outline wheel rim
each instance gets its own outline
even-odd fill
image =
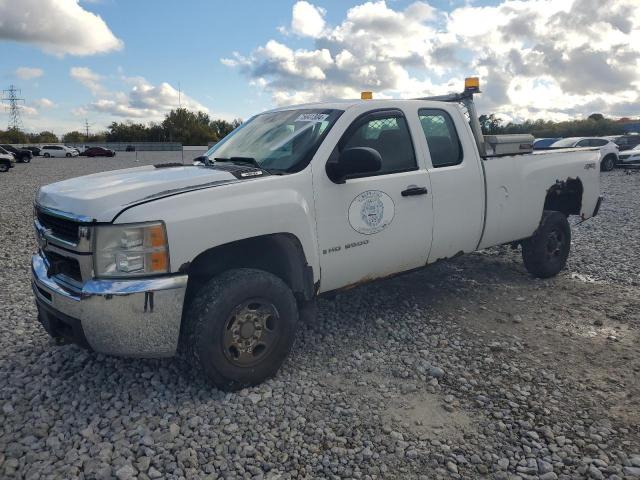
[[[280,319],[277,309],[271,302],[261,298],[252,298],[242,303],[235,308],[225,323],[223,339],[224,356],[233,364],[240,367],[251,367],[261,362],[271,351],[279,339]]]
[[[565,247],[566,239],[562,231],[557,230],[553,230],[549,235],[547,239],[546,250],[546,255],[548,260],[555,260],[560,258]]]
[[[607,161],[606,166],[607,170],[612,170],[613,168],[613,159],[609,158]]]
[[[0,172],[5,172],[9,170],[9,167],[5,164],[0,164]]]

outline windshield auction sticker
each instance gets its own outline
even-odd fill
[[[322,122],[326,120],[329,116],[328,114],[308,113],[306,114],[302,114],[297,117],[295,121],[296,122]]]
[[[349,208],[349,223],[356,232],[367,235],[379,233],[390,225],[395,215],[395,207],[393,201],[390,196],[381,191],[375,190],[370,190],[362,193],[354,198]]]

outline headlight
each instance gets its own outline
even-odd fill
[[[96,230],[94,268],[96,277],[115,277],[140,276],[169,273],[169,251],[165,226],[163,222],[150,222],[148,223],[98,226]]]

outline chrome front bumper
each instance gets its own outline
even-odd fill
[[[78,322],[88,345],[97,352],[113,355],[153,358],[173,356],[177,351],[183,304],[187,283],[187,275],[127,280],[88,280],[79,288],[63,283],[48,275],[45,260],[37,253],[32,258],[32,285],[41,315],[46,311],[50,315]]]

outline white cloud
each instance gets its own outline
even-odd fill
[[[127,92],[107,90],[103,84],[104,77],[85,67],[73,67],[70,72],[71,76],[87,88],[97,98],[88,105],[72,109],[75,116],[86,116],[89,111],[93,111],[125,118],[136,119],[143,121],[154,121],[161,120],[167,112],[180,106],[186,109],[210,113],[206,107],[168,83],[164,82],[154,86],[142,77],[127,77],[123,76],[119,79],[131,89]]]
[[[87,88],[95,95],[105,92],[105,89],[102,84],[102,76],[94,72],[90,69],[86,67],[72,67],[70,70],[70,76]]]
[[[20,109],[20,112],[24,115],[29,117],[33,117],[39,115],[39,113],[37,109],[33,107],[27,105],[23,105]]]
[[[49,109],[49,108],[53,108],[56,106],[54,102],[46,98],[41,98],[33,101],[33,104],[37,106],[37,107]]]
[[[48,53],[60,56],[67,54],[74,55],[90,55],[118,50],[123,47],[123,42],[114,35],[101,17],[86,10],[75,0],[20,0],[19,2],[3,0],[0,4],[0,39],[22,42],[36,45]]]
[[[303,0],[294,3],[292,14],[291,29],[293,33],[301,36],[318,37],[323,31],[325,26],[325,22],[324,18],[325,10],[315,6]]]
[[[603,9],[597,0],[503,0],[495,6],[479,7],[470,2],[449,12],[437,10],[425,2],[416,2],[403,9],[395,9],[384,1],[369,1],[350,8],[341,22],[332,26],[325,23],[326,11],[307,2],[297,2],[292,9],[291,32],[313,38],[313,48],[297,49],[271,39],[248,54],[234,52],[231,58],[222,59],[223,64],[241,71],[257,86],[270,92],[276,105],[336,98],[357,97],[360,90],[373,90],[376,97],[413,97],[461,90],[464,76],[476,74],[481,77],[483,94],[478,97],[479,109],[498,113],[507,118],[520,119],[538,115],[550,118],[585,115],[597,110],[610,115],[631,110],[640,100],[640,11],[635,0],[609,0]]]
[[[19,78],[24,80],[28,80],[40,77],[44,74],[43,70],[39,68],[25,67],[20,67],[15,70],[14,74]]]

